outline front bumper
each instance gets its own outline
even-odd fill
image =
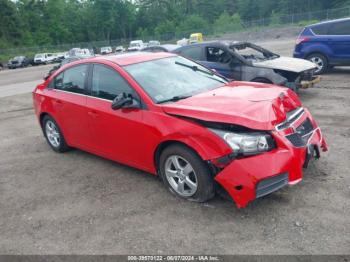
[[[311,79],[313,80],[305,81],[301,81],[300,86],[301,88],[305,89],[313,86],[321,81],[321,77],[319,76],[315,76]]]
[[[277,148],[269,152],[249,157],[234,160],[223,169],[215,176],[215,180],[225,189],[235,202],[238,208],[246,207],[248,203],[259,197],[269,194],[281,188],[286,185],[292,185],[296,184],[302,180],[303,174],[302,170],[308,163],[311,158],[315,156],[319,156],[319,149],[327,151],[327,144],[319,128],[311,116],[309,112],[305,109],[303,116],[294,122],[290,127],[283,130],[275,131],[271,131],[276,141]],[[303,146],[298,145],[296,146],[286,137],[296,132],[297,128],[303,124],[308,118],[313,126],[313,130],[307,134],[307,140]]]

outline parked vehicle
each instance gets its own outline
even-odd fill
[[[135,41],[131,41],[128,48],[128,51],[138,51],[145,47],[146,47],[142,40],[133,40]]]
[[[259,82],[279,85],[288,87],[295,91],[299,88],[306,88],[311,86],[320,81],[319,77],[313,76],[317,66],[314,63],[300,59],[286,57],[282,57],[272,52],[254,44],[247,42],[214,41],[184,46],[173,51],[176,53],[192,59],[207,67],[215,70],[222,75],[230,79],[245,81]]]
[[[41,64],[48,64],[54,62],[54,60],[56,57],[54,54],[50,53],[43,53],[39,54],[36,54],[34,58],[34,63],[38,65]]]
[[[329,68],[336,66],[350,66],[350,17],[345,19],[341,19],[319,23],[305,27],[300,34],[296,42],[294,53],[294,57],[306,59],[314,62],[317,66],[316,74],[324,74]]]
[[[294,185],[302,180],[302,168],[307,166],[311,158],[320,156],[320,149],[327,151],[327,145],[320,129],[307,109],[303,107],[295,93],[288,89],[270,85],[242,82],[231,82],[196,63],[177,55],[166,53],[141,53],[120,56],[96,57],[77,61],[66,65],[58,70],[43,83],[38,85],[33,92],[35,111],[48,143],[55,152],[65,152],[71,147],[82,149],[121,163],[132,166],[162,177],[165,186],[180,197],[199,202],[207,201],[215,195],[216,182],[221,185],[235,201],[238,207],[244,207],[253,200],[273,192],[287,185]]]
[[[151,46],[141,49],[141,51],[150,52],[171,52],[180,47],[182,46],[171,44],[165,44],[163,45],[155,46]]]
[[[4,65],[0,62],[0,71],[4,69]]]
[[[121,53],[126,51],[126,49],[122,46],[117,46],[115,50],[115,53]]]
[[[160,46],[160,42],[156,40],[152,40],[148,42],[148,47]]]
[[[203,37],[202,33],[194,33],[190,35],[189,42],[190,44],[199,43],[203,42]]]
[[[65,59],[60,62],[60,64],[56,65],[51,69],[50,70],[44,77],[44,80],[46,80],[56,71],[63,66],[67,64],[78,60],[82,59],[84,58],[78,57],[69,57]]]
[[[68,57],[68,52],[62,52],[54,54],[55,55],[55,59],[54,57],[53,62],[57,63],[61,63],[62,61]]]
[[[184,38],[180,40],[178,40],[176,44],[180,46],[185,46],[189,44],[189,39],[185,38]]]
[[[93,52],[86,48],[80,49],[82,48],[72,48],[68,53],[68,57],[77,57],[84,58],[93,56]]]
[[[103,55],[110,54],[112,53],[112,47],[110,46],[105,46],[107,47],[103,47],[100,49],[100,53]]]
[[[13,69],[27,67],[29,64],[29,60],[24,56],[17,56],[9,60],[7,66],[9,69]]]

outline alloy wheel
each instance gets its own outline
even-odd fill
[[[314,56],[316,57],[311,57],[310,60],[312,63],[313,61],[314,65],[315,63],[317,68],[316,73],[321,72],[324,66],[324,62],[320,57]]]
[[[178,194],[183,197],[188,197],[192,196],[196,193],[198,186],[198,180],[195,172],[191,164],[187,160],[180,156],[176,155],[170,155],[165,162],[165,175],[167,180],[174,191]]]
[[[60,139],[60,134],[56,125],[53,121],[49,120],[48,120],[45,125],[45,132],[48,139],[48,140],[53,147],[58,148],[60,145],[61,137]]]

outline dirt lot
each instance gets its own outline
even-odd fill
[[[47,68],[25,68],[21,74],[0,72],[0,121],[0,253],[17,254],[201,254],[350,254],[350,247],[350,112],[350,68],[337,69],[324,76],[322,83],[316,88],[301,91],[300,95],[303,102],[311,111],[321,126],[330,146],[330,151],[306,170],[304,180],[296,186],[287,188],[252,203],[245,209],[239,210],[231,203],[218,197],[205,204],[198,204],[179,200],[167,192],[157,178],[145,173],[78,150],[63,154],[54,153],[45,142],[32,109],[31,95],[26,92],[32,88],[30,83],[38,80]],[[290,54],[294,40],[278,40],[262,44],[282,54]],[[17,95],[9,96],[8,85],[25,87],[16,91]]]

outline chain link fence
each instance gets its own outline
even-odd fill
[[[307,24],[323,21],[341,18],[350,17],[350,6],[344,8],[332,9],[286,15],[278,15],[272,14],[271,17],[248,21],[240,21],[243,29],[237,30],[227,31],[224,33],[234,33],[240,31],[247,31],[253,29],[264,27],[282,26],[293,25],[303,26]],[[124,38],[122,39],[118,39],[107,41],[95,41],[75,43],[71,43],[56,45],[14,48],[10,49],[0,49],[0,57],[8,57],[8,58],[19,55],[25,55],[31,58],[35,53],[56,52],[64,52],[69,50],[72,48],[87,48],[97,53],[102,46],[111,46],[128,45],[132,38]],[[199,28],[181,32],[170,32],[160,35],[153,35],[142,37],[143,42],[147,42],[151,40],[158,40],[162,42],[174,42],[177,40],[184,38],[188,38],[191,33],[196,32],[201,32],[206,36],[218,34],[219,31],[213,27],[208,28]]]

